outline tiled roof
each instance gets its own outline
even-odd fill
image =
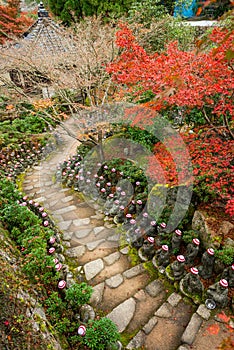
[[[24,45],[24,41],[27,40],[29,45],[30,49],[32,49],[37,53],[36,49],[39,49],[40,53],[44,52],[44,54],[54,54],[71,51],[73,47],[72,40],[68,40],[66,35],[63,29],[50,18],[48,13],[44,7],[43,3],[41,2],[38,8],[38,18],[36,22],[22,35],[24,39],[20,44],[20,46]]]

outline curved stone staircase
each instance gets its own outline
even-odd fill
[[[173,290],[168,281],[164,284],[162,276],[154,281],[142,263],[132,266],[128,253],[128,247],[119,248],[119,239],[120,235],[117,229],[111,228],[109,223],[105,222],[102,214],[95,205],[91,206],[68,188],[63,188],[61,184],[54,180],[58,164],[69,155],[75,154],[76,148],[78,144],[76,140],[64,133],[62,129],[58,129],[62,142],[59,147],[37,166],[35,166],[26,173],[23,185],[24,192],[36,201],[41,203],[51,215],[57,225],[63,233],[63,242],[65,249],[64,256],[73,260],[73,264],[77,263],[76,271],[79,276],[93,286],[94,291],[90,303],[99,311],[114,321],[123,335],[126,349],[171,350],[184,350],[188,349],[207,350],[217,349],[222,339],[226,337],[226,324],[217,321],[204,305],[194,306]],[[211,336],[208,327],[217,324],[220,328],[219,333]],[[76,126],[74,119],[66,121],[66,127],[73,131]]]

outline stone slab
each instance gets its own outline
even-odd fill
[[[120,253],[124,254],[122,255],[127,255],[129,251],[129,247],[127,246],[125,247],[120,250]]]
[[[155,312],[155,316],[163,318],[170,318],[172,315],[172,309],[173,309],[171,305],[168,303],[166,302],[162,304],[159,309]]]
[[[62,237],[64,241],[70,241],[74,233],[71,231],[67,231],[69,232],[64,231]]]
[[[69,257],[72,258],[78,258],[84,255],[85,251],[86,251],[85,246],[81,245],[73,248],[71,248],[67,249],[64,254]]]
[[[186,345],[182,345],[176,350],[189,350],[189,349]]]
[[[103,258],[103,259],[105,263],[105,264],[109,266],[113,264],[120,259],[121,254],[119,254],[121,253],[117,251],[117,252],[111,254]]]
[[[126,349],[139,349],[144,345],[145,341],[145,336],[144,332],[140,331],[136,334],[136,335],[129,343],[126,347]]]
[[[202,304],[200,305],[199,306],[196,312],[196,313],[204,319],[207,320],[210,318],[211,312],[209,309],[208,310],[204,304]]]
[[[107,240],[111,242],[118,242],[120,239],[120,234],[115,234],[110,236],[109,236]]]
[[[119,305],[113,309],[111,313],[110,313],[105,317],[107,317],[113,321],[116,325],[119,332],[121,333],[126,329],[133,317],[135,312],[136,304],[135,300],[133,298],[129,298]]]
[[[105,281],[107,286],[110,288],[116,288],[123,283],[123,279],[124,280],[122,275],[121,274],[117,274],[117,275],[111,277]]]
[[[123,274],[124,277],[129,279],[138,275],[144,272],[145,271],[143,265],[141,264],[135,266],[130,269],[126,270]]]
[[[202,323],[202,318],[196,313],[194,313],[181,338],[182,342],[187,344],[192,345],[193,342],[199,330]]]
[[[68,196],[63,198],[62,197],[61,202],[66,203],[72,200],[73,200],[73,196]]]
[[[158,320],[156,316],[153,316],[148,322],[148,324],[147,322],[143,328],[143,331],[148,335],[152,330],[158,322]]]
[[[95,237],[97,235],[105,229],[105,227],[101,226],[99,227],[95,227],[93,230]]]
[[[92,279],[103,270],[104,266],[103,260],[99,258],[99,259],[94,260],[85,264],[84,266],[84,270],[86,278],[88,281]]]
[[[62,230],[67,230],[69,227],[72,221],[70,220],[66,221],[63,221],[58,223],[59,228]]]
[[[90,218],[84,218],[82,219],[77,219],[73,220],[73,224],[76,226],[78,226],[89,225],[90,223]]]
[[[167,301],[171,306],[176,307],[182,298],[181,295],[180,295],[176,293],[172,293],[167,299]]]
[[[100,244],[105,242],[105,239],[101,239],[99,240],[93,241],[86,244],[88,250],[91,251],[95,250]]]
[[[76,209],[76,206],[74,205],[69,205],[71,206],[66,206],[60,209],[54,211],[55,214],[61,214],[59,215],[67,213]]]
[[[147,285],[145,289],[148,294],[152,297],[155,297],[162,292],[164,288],[163,287],[162,283],[160,281],[156,280],[153,281],[149,284]]]
[[[74,231],[74,236],[79,239],[86,237],[87,237],[92,230],[93,229],[88,228],[86,229],[81,229],[75,232]]]
[[[96,306],[102,302],[104,289],[105,283],[103,282],[98,284],[93,287],[93,292],[89,302],[90,302],[91,305]]]

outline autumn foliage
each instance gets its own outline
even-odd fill
[[[176,42],[171,42],[164,53],[155,53],[149,54],[139,45],[130,29],[126,25],[121,25],[121,29],[117,33],[116,43],[120,47],[121,51],[119,58],[107,67],[108,72],[112,74],[113,80],[120,85],[120,97],[130,98],[138,103],[147,92],[151,92],[151,99],[143,104],[146,107],[158,111],[162,114],[166,109],[183,108],[187,115],[195,109],[201,112],[206,124],[196,130],[196,124],[193,132],[181,134],[189,152],[193,168],[194,182],[194,189],[202,200],[211,200],[211,198],[218,198],[220,202],[227,205],[226,210],[228,214],[233,215],[234,205],[232,198],[234,189],[233,164],[234,137],[232,129],[234,117],[234,30],[222,28],[214,28],[206,43],[199,41],[199,47],[190,51],[183,51],[179,49]],[[170,150],[160,141],[155,147],[154,155],[149,162],[149,174],[157,179],[159,174],[157,174],[159,167],[155,166],[155,160],[159,162],[164,171],[164,175],[168,184],[172,186],[178,184],[178,166],[174,161]],[[188,169],[180,163],[179,177],[186,182]],[[143,113],[137,120],[137,124],[149,123],[150,113],[146,117]],[[171,147],[175,149],[178,145],[176,137],[170,136]],[[152,118],[156,117],[152,112]]]
[[[234,59],[233,55],[234,49],[234,30],[230,32],[226,29],[214,28],[209,38],[213,47],[209,50],[204,50],[183,51],[179,49],[176,42],[171,42],[168,46],[166,52],[159,54],[157,53],[149,54],[137,43],[133,34],[127,26],[123,25],[117,33],[116,43],[122,50],[120,57],[114,62],[109,65],[107,69],[117,83],[124,84],[124,91],[129,93],[135,97],[135,102],[139,99],[141,95],[147,91],[151,91],[155,96],[147,105],[154,109],[159,110],[169,105],[185,106],[189,108],[198,107],[202,109],[208,107],[212,109],[212,114],[218,118],[224,116],[234,115],[233,93],[234,83],[234,68],[233,70]]]
[[[11,39],[16,36],[20,36],[32,23],[33,21],[23,13],[20,12],[20,0],[8,0],[6,5],[1,5],[0,8],[0,44],[4,44],[6,41]]]

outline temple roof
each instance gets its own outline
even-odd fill
[[[44,7],[43,3],[41,1],[38,7],[38,19],[34,23],[23,35],[24,40],[27,40],[29,45],[31,49],[37,50],[39,48],[41,52],[53,54],[71,51],[73,46],[72,40],[68,40],[67,35],[63,29],[51,19],[48,12]],[[24,46],[24,41],[19,44],[20,47]]]

